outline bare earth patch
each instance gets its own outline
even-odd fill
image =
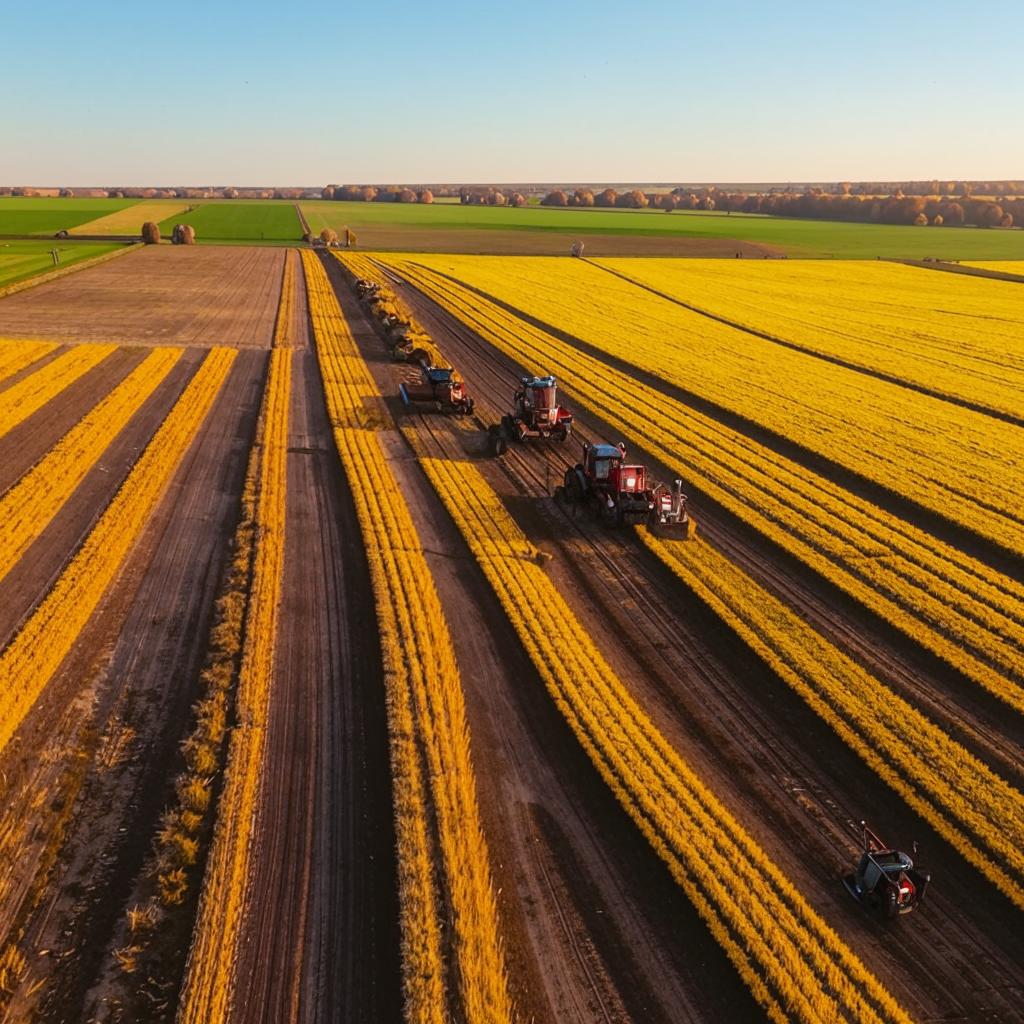
[[[47,338],[69,343],[108,341],[137,344],[270,348],[279,294],[284,254],[282,249],[228,246],[190,247],[153,246],[142,248],[122,258],[0,300],[0,336],[16,338]]]

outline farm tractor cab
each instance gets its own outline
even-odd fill
[[[855,872],[844,876],[843,883],[854,899],[890,919],[910,912],[922,902],[931,879],[930,875],[915,868],[912,858],[905,853],[888,847],[862,820],[861,824],[863,851]],[[913,853],[917,855],[917,843],[913,844]]]
[[[429,366],[422,366],[419,382],[403,382],[399,384],[399,391],[404,405],[408,407],[415,403],[433,403],[436,411],[466,416],[471,415],[474,408],[474,401],[466,393],[464,382],[459,378],[454,369]]]
[[[645,466],[626,463],[626,446],[583,442],[583,461],[566,470],[563,485],[556,489],[555,500],[571,507],[588,507],[595,517],[613,526],[632,525],[646,525],[658,531],[683,538],[688,537],[690,524],[686,496],[682,492],[682,481],[677,479],[670,488],[661,483],[651,484]]]
[[[491,428],[492,450],[497,456],[505,453],[509,440],[522,441],[528,438],[553,439],[564,442],[571,436],[573,416],[569,410],[557,403],[557,380],[552,376],[539,377],[522,377],[513,399],[513,411],[503,416],[500,425]]]

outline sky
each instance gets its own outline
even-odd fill
[[[340,0],[294,4],[175,1],[170,4],[55,1],[42,7],[4,2],[0,30],[0,185],[321,185],[329,183],[724,182],[1024,178],[1024,58],[1024,2],[993,0],[976,7],[957,2],[757,3],[639,0],[618,3],[526,0],[513,4],[393,2],[385,6]]]

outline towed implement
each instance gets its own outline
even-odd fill
[[[588,508],[595,517],[612,526],[645,525],[658,532],[685,538],[689,536],[690,523],[687,498],[682,492],[682,482],[677,478],[669,488],[660,483],[650,484],[646,466],[629,464],[625,462],[626,451],[623,444],[617,445],[583,442],[583,461],[566,470],[563,484],[556,489],[555,500],[572,508]]]
[[[521,377],[519,389],[514,394],[512,412],[503,415],[500,425],[491,428],[492,448],[494,454],[500,455],[505,453],[509,441],[522,441],[528,438],[552,439],[565,442],[571,435],[574,414],[557,402],[557,380],[552,376],[541,377]]]
[[[464,382],[459,378],[454,369],[429,366],[422,366],[419,382],[403,382],[399,384],[399,390],[403,403],[407,406],[418,403],[433,403],[437,411],[461,415],[471,415],[474,408],[474,400],[467,395]]]
[[[854,899],[889,919],[911,912],[922,902],[931,879],[931,875],[915,868],[912,858],[903,852],[890,848],[862,821],[860,825],[862,832],[863,852],[854,872],[845,876],[843,883]],[[916,856],[918,846],[915,842],[913,849]]]

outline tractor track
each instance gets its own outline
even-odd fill
[[[468,548],[400,435],[394,434],[384,445],[415,519],[448,617],[463,678],[482,816],[489,843],[514,999],[521,1022],[575,1021],[623,1024],[765,1020],[736,974],[675,882],[608,790],[555,707]],[[328,269],[357,340],[383,393],[394,396],[404,368],[387,361],[383,346],[342,275],[328,260]],[[457,436],[446,428],[454,421],[403,411],[398,397],[387,400],[398,422],[414,422],[437,451],[461,452]]]
[[[599,642],[611,619],[643,630],[650,650],[642,671],[623,675],[640,701],[685,754],[714,769],[723,793],[739,791],[744,820],[772,854],[798,875],[810,863],[826,876],[809,881],[812,901],[911,1010],[924,1019],[1023,1020],[1024,971],[1012,907],[921,822],[847,750],[797,699],[749,659],[738,658],[732,671],[723,670],[717,653],[737,644],[684,594],[681,584],[634,542],[572,521],[543,498],[571,461],[555,446],[536,446],[518,453],[514,448],[502,463],[506,498],[531,496],[541,510],[531,520],[515,505],[509,506],[534,541],[549,551],[553,537],[569,581],[582,598],[577,607]],[[891,951],[880,928],[844,897],[837,875],[851,863],[856,848],[852,825],[864,815],[877,822],[883,833],[906,845],[910,826],[923,839],[927,862],[940,878],[921,913],[900,924],[899,950]],[[899,686],[914,685],[920,705],[922,685],[913,660],[868,636],[755,544],[705,508],[699,511],[701,532],[873,671]],[[469,380],[480,423],[495,422],[519,374],[512,363],[426,297],[404,284],[398,292],[441,347]],[[981,717],[951,731],[1004,774],[1020,776],[1019,746]],[[964,708],[939,685],[928,682],[924,703],[940,722],[963,720]],[[584,436],[609,437],[594,418],[575,409]],[[934,991],[923,992],[914,972],[923,964],[934,979]],[[583,535],[584,553],[564,539],[567,525],[575,542]],[[736,766],[746,763],[750,778],[737,778]],[[754,690],[738,676],[753,673]],[[621,613],[628,602],[637,612]]]

